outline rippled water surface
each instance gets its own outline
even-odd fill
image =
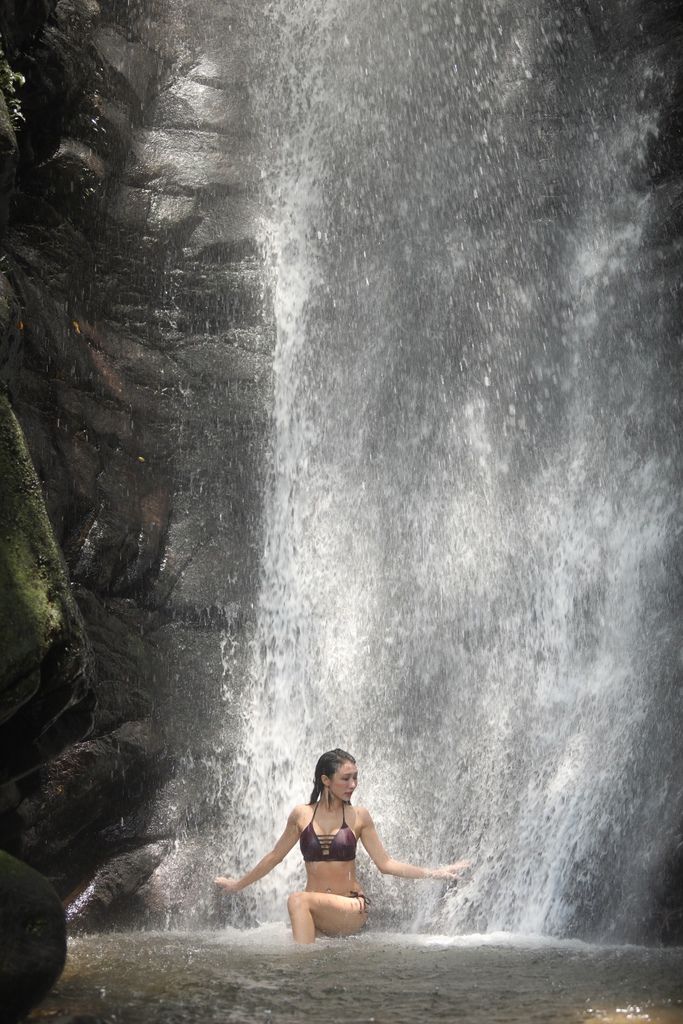
[[[329,1022],[344,1021],[401,1024],[417,1021],[515,1022],[622,1021],[628,1020],[683,1024],[683,950],[593,947],[579,943],[550,943],[502,935],[447,938],[370,933],[348,940],[324,940],[311,947],[295,947],[283,925],[276,925],[254,931],[204,934],[144,933],[97,936],[72,941],[67,968],[55,992],[33,1017],[43,1019],[66,1013],[90,1014],[117,1024],[193,1022]]]

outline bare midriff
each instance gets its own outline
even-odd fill
[[[357,879],[355,869],[355,861],[332,861],[328,862],[314,861],[305,864],[307,875],[306,891],[328,893],[342,896],[363,893]]]

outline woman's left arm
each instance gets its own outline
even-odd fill
[[[437,879],[456,879],[470,864],[470,860],[461,860],[453,864],[437,868],[424,868],[397,860],[391,857],[383,846],[369,812],[365,809],[358,808],[357,812],[361,817],[359,836],[366,850],[381,873],[405,878],[416,879],[428,878]]]

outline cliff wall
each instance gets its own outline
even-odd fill
[[[26,80],[17,90],[20,118],[2,107],[0,213],[4,212],[2,377],[8,399],[22,428],[70,581],[55,562],[74,662],[58,667],[51,647],[41,690],[8,708],[0,825],[1,845],[46,873],[69,901],[88,889],[79,913],[99,912],[134,892],[161,860],[168,838],[200,821],[211,808],[192,788],[187,766],[210,755],[202,726],[225,679],[220,637],[230,637],[235,688],[250,632],[260,533],[261,467],[269,404],[271,334],[255,230],[260,213],[248,91],[242,55],[244,16],[239,4],[223,5],[209,33],[201,6],[189,3],[139,5],[91,0],[46,0],[27,4],[1,3],[0,24],[7,68]],[[36,520],[45,535],[45,518],[36,495],[13,525]],[[56,687],[69,719],[50,703],[51,732],[43,737],[44,705]],[[31,647],[31,636],[13,618],[2,625]],[[102,899],[90,885],[106,865],[111,865]],[[29,489],[23,460],[15,486]],[[33,673],[43,648],[34,646],[29,667]],[[13,425],[7,437],[23,445]],[[183,785],[174,781],[183,761]]]

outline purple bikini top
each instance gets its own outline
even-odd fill
[[[351,861],[355,859],[357,842],[355,834],[345,821],[344,806],[342,810],[342,825],[338,831],[332,835],[320,835],[313,829],[313,820],[319,804],[316,804],[311,821],[301,833],[300,838],[300,849],[305,862],[330,861]]]

